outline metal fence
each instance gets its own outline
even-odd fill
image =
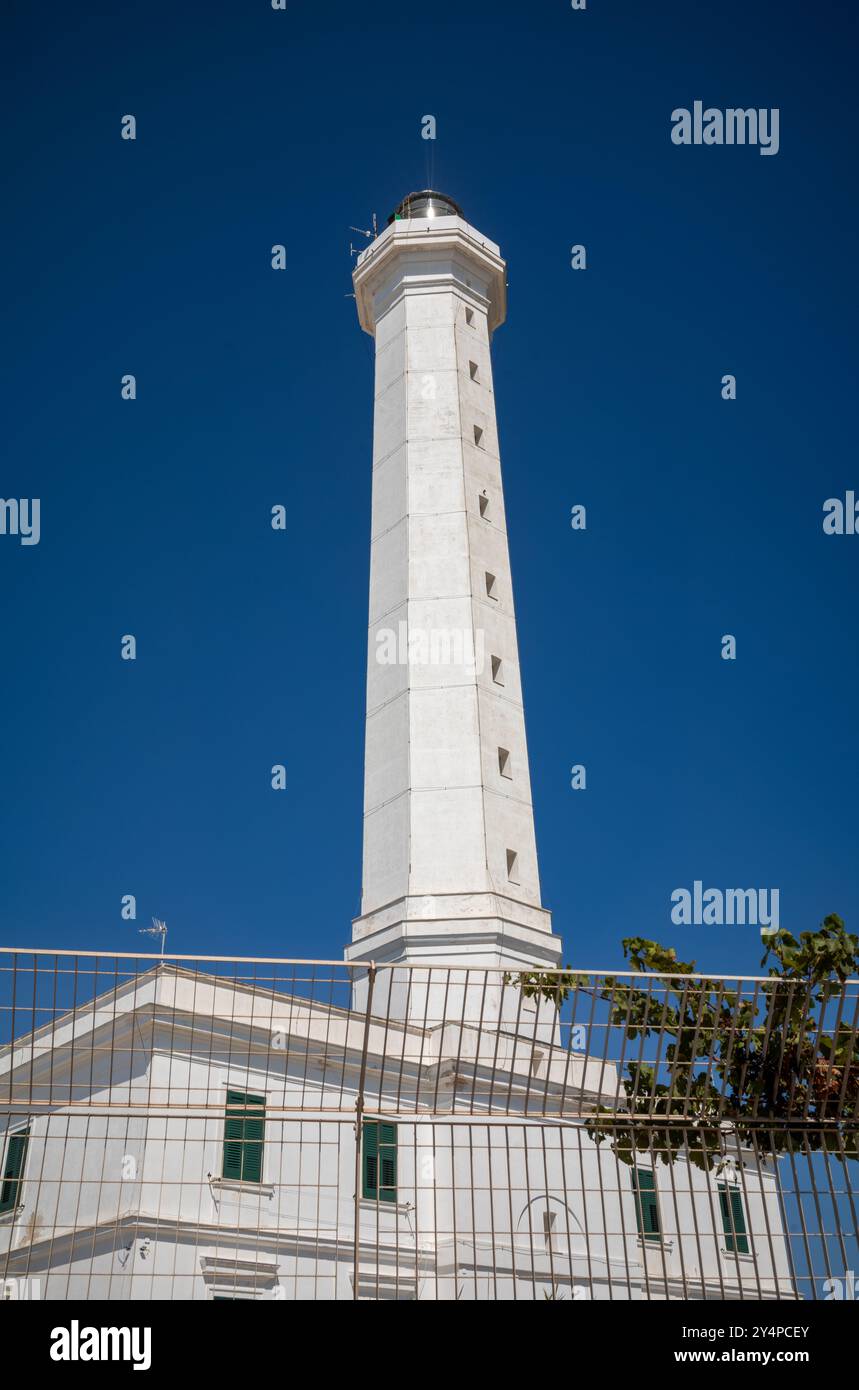
[[[107,955],[0,950],[0,1284],[5,1298],[216,1299],[829,1299],[859,1297],[856,1178],[859,1167],[859,980],[810,989],[803,981],[611,972],[516,973],[453,966],[351,965],[342,962]]]

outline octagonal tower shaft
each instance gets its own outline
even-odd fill
[[[362,908],[346,958],[412,962],[455,961],[477,966],[556,965],[560,948],[541,901],[489,342],[506,311],[505,265],[497,247],[463,220],[425,199],[421,215],[395,219],[358,260],[353,279],[360,323],[376,342],[370,595],[366,729]]]

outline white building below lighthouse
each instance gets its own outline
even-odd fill
[[[604,1060],[534,1041],[533,1026],[516,1033],[447,1019],[421,1026],[374,1012],[364,1015],[331,1002],[349,995],[348,971],[321,963],[201,962],[195,970],[168,961],[139,973],[132,960],[37,957],[47,1000],[53,997],[52,960],[82,988],[95,969],[118,980],[89,1003],[59,1014],[0,1053],[0,1157],[0,1280],[5,1296],[56,1299],[594,1299],[794,1297],[774,1172],[739,1154],[718,1181],[679,1161],[670,1168],[644,1153],[633,1171],[590,1137],[586,1124],[598,1105],[617,1106],[617,1074]],[[422,996],[444,993],[444,970]],[[21,963],[18,985],[33,985]]]

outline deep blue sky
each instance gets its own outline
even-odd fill
[[[672,928],[668,895],[698,877],[711,886],[780,888],[782,925],[805,930],[834,910],[859,927],[857,848],[857,537],[823,536],[822,502],[859,485],[855,440],[856,213],[855,8],[831,1],[591,0],[584,14],[565,3],[291,1],[283,14],[264,1],[12,5],[7,46],[6,269],[12,288],[2,495],[42,498],[42,541],[34,548],[2,536],[2,944],[137,951],[152,912],[168,918],[171,951],[340,957],[359,904],[373,345],[358,329],[350,288],[349,226],[387,212],[430,173],[509,259],[509,318],[494,340],[495,377],[544,898],[577,966],[618,966],[622,935],[653,935],[712,970],[756,969],[761,945],[752,928]],[[669,139],[671,110],[693,103],[780,108],[782,149],[676,148]],[[137,894],[139,923],[119,919],[122,894]],[[587,764],[588,791],[569,790],[569,766]],[[588,271],[569,269],[571,243],[588,245]],[[587,505],[588,532],[570,532],[570,506]],[[138,637],[137,663],[119,660],[120,636]],[[119,400],[124,372],[138,375],[138,401]],[[270,790],[272,763],[286,763],[288,791]],[[720,400],[723,373],[738,375],[738,401]],[[287,244],[288,270],[270,270],[272,243]],[[720,637],[737,635],[739,660],[720,660]],[[269,529],[273,503],[287,506],[286,534]],[[118,138],[126,112],[138,117],[137,142]],[[425,113],[439,121],[434,146],[419,137]]]

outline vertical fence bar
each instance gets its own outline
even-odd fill
[[[360,1266],[360,1204],[363,1186],[362,1177],[363,1120],[368,1050],[376,969],[375,963],[371,961],[367,968],[367,976],[368,984],[359,1078],[355,1105],[356,1115],[355,1187],[354,1208],[353,1294],[354,1301],[359,1300]]]

